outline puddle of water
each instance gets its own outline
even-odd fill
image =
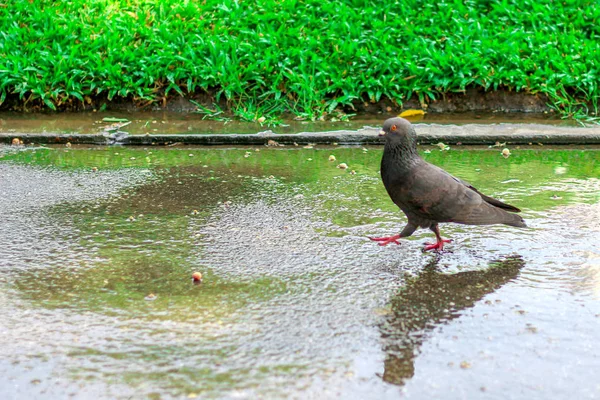
[[[129,397],[170,398],[192,397],[211,398],[396,398],[400,393],[409,398],[542,397],[596,398],[600,392],[595,375],[600,359],[596,344],[600,333],[600,255],[597,237],[600,230],[600,148],[521,148],[505,160],[496,149],[455,148],[445,152],[433,147],[423,156],[483,190],[521,207],[531,228],[442,226],[443,234],[456,240],[442,256],[421,253],[422,242],[432,236],[423,230],[400,246],[377,247],[365,236],[397,232],[405,219],[390,202],[378,176],[381,148],[182,148],[43,148],[18,150],[5,146],[0,149],[0,305],[0,394],[2,398]],[[190,277],[195,270],[204,273],[204,283],[194,286]],[[349,170],[335,168],[340,161],[349,164]]]
[[[109,112],[96,113],[88,112],[52,114],[29,114],[0,112],[0,132],[8,133],[15,132],[38,133],[46,132],[55,133],[76,133],[91,134],[103,132],[111,123],[101,121],[106,117],[124,118],[131,122],[121,130],[134,134],[177,134],[194,133],[217,134],[252,134],[270,129],[280,133],[319,132],[341,130],[356,130],[368,126],[379,126],[384,119],[395,115],[391,114],[359,115],[346,122],[316,121],[318,122],[286,120],[284,126],[272,128],[255,123],[233,121],[226,123],[217,121],[203,120],[201,115],[190,113],[160,112]],[[421,120],[411,119],[420,122],[444,124],[463,124],[474,123],[478,124],[497,123],[527,123],[577,126],[576,122],[562,120],[553,115],[528,113],[427,113]]]

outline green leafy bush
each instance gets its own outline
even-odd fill
[[[460,92],[472,86],[493,90],[501,89],[547,93],[555,107],[569,113],[597,113],[600,54],[600,8],[596,1],[508,0],[453,1],[309,0],[207,0],[201,1],[173,0],[109,0],[33,1],[7,0],[0,9],[0,103],[10,95],[17,96],[23,104],[42,103],[53,110],[70,102],[85,102],[97,97],[158,101],[169,95],[209,92],[219,100],[227,99],[239,116],[249,110],[289,111],[312,118],[358,99],[379,100],[384,97],[401,103],[415,95],[422,103],[448,92]]]

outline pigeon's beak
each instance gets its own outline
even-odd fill
[[[386,132],[384,130],[380,130],[379,133],[379,137],[382,137],[386,135]]]

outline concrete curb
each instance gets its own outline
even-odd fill
[[[65,144],[69,142],[73,144],[112,145],[167,145],[177,143],[192,145],[266,145],[270,139],[280,144],[321,144],[362,145],[382,143],[378,135],[379,128],[366,127],[355,131],[346,130],[322,132],[305,132],[294,134],[277,134],[272,131],[259,132],[255,134],[174,134],[130,135],[124,132],[97,134],[9,133],[0,133],[0,143],[11,143],[14,138],[19,138],[26,144]],[[576,144],[581,145],[600,144],[600,127],[567,127],[537,124],[494,124],[490,125],[480,124],[452,125],[426,124],[415,124],[420,144],[426,144],[442,142],[447,144],[480,145],[489,145],[497,142],[513,144],[521,144],[538,143],[556,145]]]

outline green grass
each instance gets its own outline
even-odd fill
[[[569,117],[596,115],[598,110],[600,71],[600,7],[596,1],[507,0],[501,1],[410,1],[389,2],[350,0],[263,0],[253,1],[215,0],[109,1],[105,0],[39,1],[6,0],[0,8],[0,103],[11,97],[25,107],[39,105],[54,109],[126,98],[139,103],[162,102],[172,96],[209,93],[217,104],[224,100],[238,118],[254,120],[290,112],[302,118],[317,119],[355,101],[378,101],[386,97],[400,105],[414,96],[423,104],[451,92],[461,92],[470,87],[548,94],[551,105]]]

